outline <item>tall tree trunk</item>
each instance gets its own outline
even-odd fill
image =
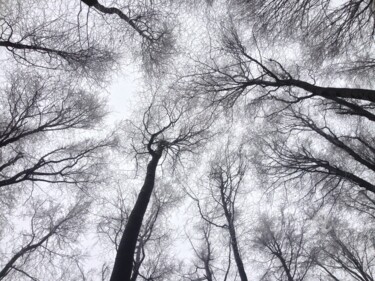
[[[136,245],[138,236],[142,225],[143,219],[145,213],[154,187],[156,170],[157,168],[158,162],[161,156],[161,150],[160,153],[153,153],[152,158],[148,164],[145,180],[133,209],[130,215],[120,242],[116,257],[115,262],[110,281],[128,281],[130,280],[133,267],[133,262]]]
[[[234,221],[234,217],[233,213],[230,212],[228,204],[227,199],[224,192],[224,185],[222,182],[220,188],[221,201],[226,219],[228,224],[228,229],[230,237],[233,253],[241,281],[248,281],[247,275],[245,271],[244,266],[239,250],[236,232],[235,229]],[[231,202],[232,205],[235,202]]]
[[[247,275],[245,271],[243,262],[239,252],[238,243],[236,235],[235,227],[233,223],[229,223],[229,231],[231,242],[233,253],[240,277],[241,281],[248,281]]]

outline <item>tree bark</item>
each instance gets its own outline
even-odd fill
[[[161,150],[160,153],[153,153],[152,158],[148,164],[145,180],[133,209],[130,215],[120,242],[111,276],[110,281],[129,281],[132,273],[134,256],[137,240],[142,224],[145,213],[154,187],[156,171],[159,160],[161,156]]]

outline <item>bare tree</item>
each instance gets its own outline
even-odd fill
[[[193,250],[194,256],[191,260],[191,265],[182,276],[183,280],[196,281],[230,280],[230,278],[237,278],[237,272],[232,272],[233,257],[232,254],[231,242],[225,239],[225,243],[221,241],[220,230],[222,229],[215,227],[213,223],[208,222],[201,218],[198,224],[194,227],[192,232],[187,235],[188,239]]]
[[[318,186],[324,186],[327,195],[335,189],[336,197],[341,193],[343,198],[355,198],[357,208],[372,201],[373,185],[372,146],[373,140],[371,127],[374,120],[374,92],[371,88],[371,83],[363,83],[363,88],[350,87],[351,83],[346,82],[344,87],[337,87],[317,85],[320,78],[323,84],[334,83],[329,77],[322,77],[318,74],[314,75],[308,67],[284,60],[285,64],[273,59],[265,59],[262,54],[263,50],[256,38],[248,39],[245,32],[233,20],[228,24],[222,24],[219,45],[209,49],[210,57],[197,63],[199,71],[181,79],[181,85],[187,92],[188,98],[203,97],[208,107],[216,107],[220,105],[227,109],[244,102],[254,115],[247,115],[249,119],[255,117],[262,117],[270,121],[270,139],[262,146],[271,153],[266,153],[269,157],[264,171],[280,184],[293,179],[299,187],[302,179],[308,179],[310,191],[314,192]],[[338,124],[339,120],[353,126],[344,132]],[[324,156],[318,144],[329,147]],[[275,169],[268,170],[272,165]],[[258,141],[255,137],[250,140]],[[318,140],[312,143],[312,139]]]
[[[373,186],[372,145],[372,131],[367,129],[364,125],[371,122],[359,119],[350,120],[350,126],[338,126],[339,122],[349,122],[348,117],[340,118],[328,111],[318,112],[314,110],[304,111],[303,107],[291,106],[277,117],[272,129],[265,135],[261,139],[259,147],[266,157],[259,157],[255,162],[260,163],[260,172],[268,177],[267,186],[280,186],[297,187],[303,197],[307,194],[309,199],[313,196],[322,203],[330,203],[334,205],[349,207],[361,214],[366,213],[372,217],[374,190]]]
[[[19,73],[18,75],[13,76],[11,82],[2,90],[1,97],[2,101],[1,105],[0,144],[1,151],[0,166],[0,186],[3,191],[6,186],[40,182],[49,183],[63,183],[75,185],[82,189],[90,182],[95,181],[96,177],[93,172],[100,164],[88,160],[100,159],[100,152],[111,144],[112,140],[98,141],[89,138],[78,140],[74,142],[57,142],[47,146],[48,138],[57,138],[63,133],[72,132],[79,129],[89,129],[98,125],[104,116],[103,104],[99,98],[85,92],[59,84],[49,83],[41,78]],[[37,149],[32,143],[45,144]]]
[[[343,220],[339,220],[335,217],[327,220],[318,231],[319,243],[316,247],[316,251],[315,262],[320,269],[322,275],[330,280],[369,280],[374,280],[374,249],[372,239],[372,235],[373,229],[365,226],[357,226],[351,225]]]
[[[185,279],[196,281],[205,280],[209,281],[213,281],[215,273],[214,272],[212,263],[215,257],[211,240],[211,226],[208,222],[198,228],[202,234],[201,245],[195,246],[191,238],[189,236],[188,238],[196,256],[197,260],[193,262],[195,268],[189,273],[184,275]]]
[[[264,278],[272,276],[277,280],[300,281],[308,279],[308,274],[311,270],[314,264],[314,252],[308,249],[309,238],[307,237],[307,229],[305,220],[299,223],[296,217],[289,216],[282,210],[280,220],[265,215],[261,216],[258,226],[253,230],[255,231],[253,240],[255,247],[259,249],[263,253],[270,258],[268,271],[264,274]]]
[[[159,188],[153,191],[150,206],[147,211],[139,234],[135,250],[132,275],[130,280],[134,281],[142,278],[146,280],[151,279],[162,279],[173,272],[174,268],[172,260],[168,260],[168,244],[170,244],[169,233],[170,229],[166,227],[163,218],[178,199],[172,192],[161,183],[159,183]],[[106,215],[101,215],[101,219],[98,225],[98,232],[108,240],[114,247],[117,252],[119,245],[121,236],[127,223],[131,209],[130,208],[133,202],[128,202],[124,193],[119,189],[117,195],[114,200],[109,202],[114,208],[114,214]],[[106,210],[105,213],[111,213],[111,210]],[[106,201],[105,205],[109,204]]]
[[[104,101],[99,97],[82,90],[75,86],[52,77],[48,80],[37,72],[20,71],[12,74],[0,88],[0,202],[2,231],[1,235],[2,243],[1,278],[12,280],[30,279],[37,280],[43,275],[52,276],[57,280],[67,278],[75,278],[82,256],[74,246],[84,228],[85,217],[89,207],[90,195],[84,193],[90,190],[97,184],[103,181],[102,172],[105,166],[104,153],[114,142],[112,136],[102,141],[89,136],[90,129],[99,128],[105,114]],[[69,273],[63,271],[63,266],[72,267]],[[86,137],[77,136],[76,132],[87,133]],[[74,200],[77,196],[84,199]],[[40,270],[36,271],[37,262]],[[24,229],[25,224],[30,227]],[[56,197],[62,196],[64,200]]]
[[[23,232],[19,233],[13,231],[11,242],[8,237],[3,237],[3,241],[14,244],[8,248],[3,250],[1,261],[0,280],[19,280],[24,278],[28,278],[32,280],[38,280],[44,274],[44,278],[50,274],[56,274],[54,278],[58,280],[63,273],[56,270],[54,263],[56,262],[75,263],[73,262],[81,256],[78,251],[68,251],[68,249],[74,249],[74,245],[85,226],[85,219],[90,202],[80,199],[69,207],[65,208],[62,204],[57,204],[51,201],[37,199],[29,204],[30,209],[23,219],[26,227]],[[72,272],[74,271],[72,266]]]
[[[367,54],[373,57],[366,49],[374,45],[370,39],[374,31],[374,5],[373,1],[354,1],[348,0],[337,2],[329,0],[319,1],[264,1],[254,0],[246,1],[240,0],[231,2],[232,11],[244,21],[249,22],[253,27],[253,32],[258,36],[274,42],[280,42],[284,44],[299,42],[305,50],[304,53],[312,58],[312,63],[319,63],[332,57],[345,57],[354,59],[357,63],[361,63],[360,57],[365,58]]]
[[[168,8],[170,1],[128,1],[128,4],[112,2],[113,6],[109,7],[96,1],[85,1],[67,2],[58,0],[54,1],[29,1],[1,1],[0,6],[0,49],[6,50],[18,64],[53,70],[62,70],[69,75],[90,78],[90,82],[97,82],[108,81],[107,74],[119,65],[119,59],[124,54],[123,49],[127,48],[134,55],[141,58],[148,71],[156,70],[154,68],[161,65],[174,53],[175,37],[173,29],[177,22],[173,8]]]
[[[173,26],[176,22],[176,16],[169,10],[163,8],[169,5],[169,1],[130,1],[126,4],[118,3],[110,7],[103,5],[96,0],[80,0],[90,8],[95,10],[103,15],[114,15],[133,31],[140,39],[140,50],[139,54],[142,58],[147,70],[151,71],[165,61],[173,53],[175,37],[173,30]],[[135,36],[131,33],[130,37]],[[172,18],[174,23],[172,25]]]
[[[284,105],[299,103],[308,100],[326,100],[333,110],[340,114],[359,115],[374,121],[374,115],[371,110],[374,99],[374,90],[365,88],[337,87],[318,85],[312,72],[288,62],[289,69],[275,59],[268,59],[263,56],[256,39],[252,39],[255,46],[246,46],[233,22],[222,26],[218,50],[214,49],[208,59],[197,63],[198,71],[186,76],[182,81],[182,86],[190,96],[205,96],[209,103],[221,105],[227,107],[232,107],[242,96],[251,95],[255,106],[259,106],[260,101],[274,100],[286,104]],[[256,50],[249,53],[250,47]],[[322,78],[322,82],[327,83],[326,79]]]
[[[72,5],[65,5],[61,2],[55,1],[49,3],[42,1],[38,3],[34,1],[2,1],[0,4],[0,49],[7,51],[18,64],[40,68],[55,70],[64,70],[68,72],[74,72],[75,75],[90,77],[94,77],[98,82],[103,80],[103,75],[113,68],[116,55],[114,49],[106,43],[90,34],[94,31],[93,26],[79,20],[80,16],[76,17],[71,15]]]
[[[112,272],[111,281],[122,280],[130,280],[133,267],[134,254],[136,250],[137,241],[145,214],[154,188],[156,172],[159,162],[163,155],[170,156],[178,161],[182,153],[187,152],[192,152],[203,144],[209,136],[208,129],[212,122],[209,117],[207,120],[207,114],[203,117],[198,115],[194,118],[186,105],[163,99],[160,101],[154,100],[146,110],[143,115],[141,126],[133,123],[129,125],[134,129],[132,142],[132,146],[138,157],[143,155],[152,156],[148,163],[144,183],[138,195],[136,202],[129,215],[126,226],[119,245],[113,270]],[[185,121],[182,117],[186,117]]]
[[[221,155],[214,159],[210,164],[209,181],[209,199],[206,201],[200,200],[198,196],[190,195],[197,204],[200,215],[205,222],[217,227],[225,230],[228,234],[230,238],[230,245],[241,281],[248,280],[238,240],[238,236],[236,228],[237,216],[237,210],[236,200],[242,187],[245,174],[247,169],[246,156],[241,147],[234,151],[228,141],[225,145],[224,150],[220,151]],[[201,207],[203,203],[206,207]]]

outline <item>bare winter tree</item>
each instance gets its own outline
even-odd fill
[[[64,70],[69,73],[72,72],[76,75],[90,77],[94,77],[98,82],[103,80],[103,75],[113,68],[114,61],[116,56],[114,49],[108,43],[98,39],[93,33],[94,31],[93,25],[80,21],[80,17],[71,14],[71,9],[77,10],[77,5],[73,6],[59,1],[45,2],[47,1],[2,1],[0,4],[0,48],[10,55],[18,64],[40,68],[55,70]]]
[[[260,170],[270,180],[266,183],[270,186],[279,186],[287,183],[289,187],[295,186],[305,195],[315,195],[324,202],[328,202],[351,208],[361,214],[365,213],[373,217],[373,204],[374,190],[373,186],[372,147],[373,140],[371,127],[363,126],[372,123],[365,120],[357,119],[351,120],[346,117],[340,118],[329,112],[318,112],[311,110],[305,112],[302,108],[293,105],[279,115],[274,124],[276,129],[272,129],[260,146],[266,157],[262,162]],[[338,126],[339,122],[349,122],[347,126]]]
[[[231,242],[226,239],[224,243],[220,241],[220,228],[215,227],[214,224],[201,219],[200,223],[193,229],[197,237],[195,238],[188,236],[190,243],[194,253],[194,257],[191,261],[192,265],[189,269],[188,272],[183,275],[183,280],[196,281],[201,281],[205,280],[210,281],[217,280],[221,280],[225,281],[238,276],[237,272],[233,273],[232,267],[233,261]],[[215,230],[219,230],[218,234]]]
[[[314,252],[308,249],[308,244],[309,240],[306,225],[306,221],[298,222],[297,218],[286,214],[282,209],[280,220],[266,215],[261,216],[258,226],[254,230],[254,246],[262,253],[266,256],[269,261],[269,267],[267,271],[263,276],[267,281],[269,277],[275,280],[280,280],[297,281],[308,280],[310,272],[314,264]]]
[[[236,1],[249,8],[242,12],[257,15],[249,20],[234,15],[229,25],[221,25],[220,42],[210,41],[209,57],[198,61],[198,73],[194,71],[182,79],[181,85],[187,90],[189,98],[199,97],[203,99],[207,106],[223,105],[226,109],[245,104],[244,108],[253,110],[248,112],[267,118],[269,131],[261,146],[267,154],[263,171],[273,180],[266,183],[282,185],[288,188],[292,185],[297,186],[303,196],[305,191],[318,196],[325,203],[328,198],[357,210],[359,214],[366,213],[373,217],[373,196],[374,168],[372,164],[373,154],[374,89],[368,75],[361,74],[360,70],[370,66],[371,58],[361,59],[368,56],[368,50],[360,49],[358,56],[350,57],[352,46],[366,46],[371,49],[374,42],[362,34],[373,34],[373,1],[343,1],[334,4],[330,1],[311,2],[275,1]],[[282,260],[274,256],[280,263],[278,279],[300,280],[309,278],[307,274],[314,261],[304,252],[301,257],[306,261],[306,266],[297,263],[293,265],[293,271],[282,265]],[[292,33],[289,39],[284,36],[295,27],[302,32],[309,32],[295,48],[297,53],[294,57],[287,53],[283,53],[280,47],[288,47],[295,39]],[[281,44],[273,48],[268,40],[265,44],[257,33],[259,25],[264,33],[263,39],[271,34],[264,31],[268,28],[277,26],[274,36],[280,36]],[[361,249],[347,255],[358,264],[357,268],[366,268],[362,262],[367,258],[372,261],[371,255]],[[361,78],[356,82],[341,73],[346,63],[357,66],[351,70],[352,77]],[[370,271],[361,269],[360,280],[372,280]],[[267,249],[271,252],[280,254],[275,243]],[[329,275],[334,280],[340,280],[343,273]],[[360,27],[364,28],[354,34],[349,31]],[[298,47],[311,44],[299,53]],[[290,240],[294,242],[300,241],[298,236]],[[351,264],[348,268],[357,274]],[[253,141],[260,141],[255,137],[249,137]],[[264,53],[274,59],[266,59]],[[324,66],[316,65],[322,62],[324,58]],[[294,260],[288,256],[285,261]],[[306,250],[299,246],[301,253]],[[347,260],[343,256],[339,260]]]
[[[0,47],[18,63],[23,65],[53,70],[63,70],[74,78],[78,73],[80,78],[91,78],[90,82],[97,82],[108,81],[108,73],[119,65],[119,58],[124,55],[124,47],[137,57],[141,57],[146,70],[151,71],[166,61],[174,51],[175,36],[173,29],[177,22],[173,8],[168,9],[170,1],[129,1],[125,4],[112,2],[112,6],[107,6],[96,1],[77,1],[67,2],[58,0],[54,1],[1,1],[0,6]]]
[[[170,5],[169,1],[129,1],[125,4],[117,1],[109,7],[100,3],[96,0],[80,0],[90,8],[107,17],[117,18],[124,23],[119,26],[124,26],[132,31],[130,34],[131,37],[135,36],[140,38],[140,54],[147,68],[150,70],[161,63],[171,55],[173,51],[175,38],[173,32],[173,26],[176,22],[176,17],[171,11],[164,8]]]
[[[318,231],[319,243],[316,247],[316,251],[315,261],[317,265],[321,270],[323,277],[329,280],[370,280],[374,280],[374,247],[372,239],[373,233],[373,229],[365,226],[358,226],[350,225],[342,220],[332,219],[327,221],[325,225]]]
[[[181,153],[191,152],[200,147],[209,137],[208,130],[212,122],[210,117],[208,119],[206,114],[193,116],[191,109],[186,105],[163,99],[159,100],[155,99],[148,107],[144,113],[140,126],[134,123],[129,124],[133,130],[132,141],[132,147],[136,153],[136,157],[145,156],[150,156],[151,158],[148,162],[144,183],[138,195],[136,202],[129,215],[118,249],[111,277],[111,281],[122,280],[130,280],[133,269],[133,263],[138,237],[141,230],[143,219],[147,209],[155,184],[156,171],[160,160],[164,156],[173,158],[175,162],[180,160]]]
[[[177,198],[164,186],[155,191],[154,190],[150,205],[146,213],[138,238],[134,256],[133,271],[130,280],[134,281],[142,279],[147,280],[151,279],[156,280],[162,279],[173,273],[174,269],[173,261],[168,255],[168,244],[170,244],[169,232],[169,228],[165,225],[163,217],[166,213],[176,202]],[[131,202],[127,204],[126,195],[119,190],[114,202],[109,203],[115,207],[114,214],[108,215],[102,215],[102,218],[98,225],[98,232],[106,237],[113,245],[117,252],[121,237],[129,217]],[[106,213],[111,212],[107,209]]]
[[[211,239],[211,224],[206,223],[198,228],[202,234],[201,244],[199,246],[195,246],[194,243],[190,237],[188,237],[191,245],[194,251],[196,257],[196,261],[193,261],[194,267],[189,273],[184,275],[185,279],[193,281],[198,281],[202,280],[213,281],[215,277],[214,278],[215,272],[212,263],[215,258],[214,256],[214,252]]]
[[[167,187],[158,176],[168,170],[175,177],[181,164],[207,142],[215,126],[236,127],[256,152],[253,159],[266,188],[280,187],[318,201],[310,202],[315,215],[333,206],[328,212],[356,212],[356,217],[367,226],[335,225],[330,230],[313,237],[310,223],[315,227],[319,222],[299,216],[263,217],[255,228],[248,226],[241,216],[240,203],[247,204],[242,188],[251,185],[247,176],[247,151],[241,145],[232,150],[227,143],[208,164],[207,180],[199,192],[189,194],[198,206],[201,226],[194,237],[190,239],[194,254],[193,270],[178,275],[187,280],[249,280],[252,264],[246,253],[257,248],[261,254],[270,259],[264,279],[298,281],[319,279],[373,281],[372,220],[367,217],[375,218],[375,143],[373,123],[375,119],[375,92],[372,79],[374,72],[374,22],[375,2],[371,0],[260,1],[256,0],[208,1],[207,19],[200,21],[181,7],[194,6],[186,1],[154,0],[130,1],[85,0],[71,1],[0,0],[0,57],[9,67],[1,76],[0,97],[0,244],[0,279],[9,280],[31,279],[89,280],[81,253],[76,247],[84,228],[94,186],[103,182],[106,151],[115,144],[112,136],[98,139],[93,129],[99,128],[106,114],[105,102],[94,88],[105,84],[128,51],[141,62],[149,74],[163,66],[158,83],[178,76],[172,88],[178,92],[169,91],[162,97],[155,95],[147,108],[125,126],[126,139],[137,166],[137,176],[144,171],[144,177],[132,203],[127,181],[122,180],[121,193],[112,206],[115,210],[103,216],[97,228],[112,244],[117,252],[110,281],[168,280],[173,278],[178,263],[170,253],[170,238],[163,220],[169,205],[163,196]],[[193,25],[210,29],[206,37],[191,43],[189,36],[195,32]],[[245,235],[254,234],[252,248],[245,248]],[[183,50],[173,63],[168,60],[177,50],[177,46]],[[223,112],[231,114],[231,124],[218,116]],[[102,281],[110,275],[106,263],[102,269]],[[222,141],[218,137],[215,144],[206,148],[205,156]],[[186,19],[186,26],[180,26],[179,17]],[[147,86],[155,81],[148,75]],[[201,245],[194,243],[197,236]]]
[[[191,196],[197,204],[200,215],[205,222],[217,227],[225,230],[229,236],[231,249],[241,281],[248,280],[238,240],[238,236],[236,228],[238,207],[237,208],[236,200],[239,195],[247,168],[246,157],[241,147],[236,151],[232,150],[229,141],[225,146],[224,150],[219,152],[223,153],[211,162],[209,177],[209,194],[208,201],[200,200],[198,196]]]
[[[219,50],[214,50],[209,59],[198,64],[198,71],[186,77],[186,90],[193,95],[204,95],[212,103],[232,107],[240,97],[250,94],[255,101],[270,100],[270,99],[290,104],[302,102],[309,99],[324,99],[341,114],[353,114],[365,117],[371,120],[375,120],[370,106],[374,101],[374,90],[365,88],[337,87],[318,85],[313,75],[301,67],[288,62],[289,69],[275,59],[267,59],[262,56],[260,48],[257,44],[257,40],[253,39],[254,49],[259,51],[247,51],[251,48],[243,42],[244,40],[233,23],[221,27],[220,46]],[[306,80],[300,77],[306,75]],[[322,82],[327,83],[324,78]]]
[[[4,233],[12,230],[3,229],[2,238],[2,252],[0,276],[0,280],[40,280],[40,278],[53,278],[56,280],[62,280],[70,274],[71,278],[76,270],[76,274],[78,269],[75,265],[77,259],[81,259],[81,254],[76,250],[74,246],[80,234],[85,227],[85,219],[90,202],[85,200],[79,199],[70,206],[66,206],[42,199],[36,199],[28,204],[29,209],[22,219],[23,229],[19,234],[13,230],[12,236],[4,236]],[[55,263],[65,263],[71,267],[68,274],[64,272],[63,265],[59,266]],[[14,227],[20,228],[20,225]]]
[[[266,41],[291,44],[298,42],[304,50],[303,53],[317,65],[325,60],[333,57],[343,59],[339,65],[344,68],[350,66],[362,66],[357,71],[363,66],[368,72],[373,66],[373,54],[370,50],[373,46],[373,41],[370,39],[374,33],[374,1],[354,1],[348,0],[337,2],[329,0],[319,1],[264,1],[254,0],[246,1],[231,1],[232,11],[244,21],[252,25],[252,32]]]
[[[71,88],[67,85],[51,83],[36,75],[30,75],[26,73],[20,73],[13,76],[10,82],[1,89],[1,101],[0,146],[1,150],[0,167],[0,186],[2,191],[6,192],[10,191],[9,186],[13,185],[17,186],[39,182],[50,183],[64,183],[76,185],[80,188],[85,188],[85,185],[95,179],[94,171],[98,165],[91,161],[100,156],[99,152],[109,145],[111,141],[95,141],[89,138],[78,140],[74,142],[56,142],[51,145],[47,145],[48,139],[53,137],[58,138],[60,134],[71,131],[93,128],[99,124],[104,115],[103,104],[99,98],[80,90]],[[33,143],[43,144],[43,147],[36,148]]]
[[[99,97],[81,90],[75,86],[52,77],[48,80],[36,72],[19,71],[12,74],[0,89],[0,204],[1,213],[0,220],[3,230],[1,234],[2,245],[1,278],[9,280],[19,280],[26,279],[39,280],[43,274],[57,279],[74,278],[77,263],[81,263],[81,255],[74,248],[84,227],[85,216],[89,207],[90,197],[76,201],[74,197],[82,198],[82,193],[93,189],[95,185],[102,181],[102,171],[105,165],[104,152],[114,143],[111,137],[105,140],[97,140],[93,137],[85,137],[77,136],[76,132],[89,133],[90,129],[99,128],[105,113],[103,100]],[[59,269],[65,264],[71,266],[69,273]],[[58,266],[59,261],[62,265]]]

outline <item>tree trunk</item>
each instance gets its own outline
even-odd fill
[[[148,162],[146,177],[143,185],[133,209],[130,215],[120,242],[115,261],[110,281],[128,281],[130,280],[133,267],[134,254],[138,236],[142,225],[143,219],[145,213],[154,187],[156,170],[161,153],[154,153],[149,163]]]
[[[233,223],[230,223],[229,226],[229,231],[233,253],[240,277],[241,281],[248,281],[247,275],[245,271],[243,262],[239,252],[238,244],[235,229],[235,227]]]
[[[224,193],[224,186],[222,182],[220,188],[221,201],[226,219],[228,223],[228,229],[230,237],[233,253],[241,281],[248,281],[247,275],[245,271],[243,262],[239,251],[237,238],[235,229],[234,220],[233,214],[229,211],[229,207],[227,203],[227,199]],[[234,204],[234,201],[230,203]]]

